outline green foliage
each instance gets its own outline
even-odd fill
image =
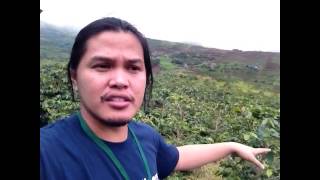
[[[175,59],[171,61],[173,62],[172,63],[180,65],[183,65],[185,63],[180,59]]]
[[[232,141],[246,144],[255,147],[267,147],[273,150],[265,157],[260,159],[267,169],[258,172],[253,165],[244,161],[237,157],[231,156],[220,162],[213,168],[200,169],[188,172],[175,172],[167,179],[211,179],[214,177],[225,179],[280,179],[280,145],[279,141],[280,137],[280,104],[279,100],[280,94],[275,92],[264,89],[260,89],[253,85],[244,81],[223,81],[201,74],[196,75],[180,68],[175,67],[168,58],[163,57],[159,60],[163,71],[155,77],[153,96],[151,103],[151,111],[147,113],[140,111],[134,118],[145,122],[157,129],[165,138],[170,143],[177,145],[214,143],[219,142]],[[66,65],[62,63],[42,63],[40,73],[41,77],[40,86],[41,84],[40,94],[40,119],[44,122],[51,122],[78,110],[78,102],[73,102],[69,90],[66,72]]]
[[[208,165],[196,170],[188,172],[175,172],[167,179],[280,179],[280,92],[280,53],[256,52],[246,52],[238,50],[228,51],[157,40],[148,39],[152,54],[155,56],[152,61],[152,65],[160,65],[161,73],[155,76],[153,98],[151,102],[150,112],[146,113],[141,111],[136,114],[135,119],[148,123],[160,132],[168,142],[178,145],[233,141],[246,144],[255,147],[270,147],[273,151],[265,157],[259,157],[267,169],[258,172],[253,165],[233,155],[213,165]],[[79,109],[79,102],[73,102],[69,88],[66,71],[66,64],[75,34],[49,25],[41,25],[40,34],[40,55],[41,61],[40,78],[40,124],[50,123]],[[252,70],[245,65],[258,64],[263,69],[257,70]]]
[[[162,56],[159,58],[160,64],[161,69],[166,70],[171,70],[175,68],[175,65],[172,63],[170,58],[163,56]]]
[[[70,114],[78,109],[78,103],[72,101],[72,97],[69,89],[66,69],[66,65],[61,63],[46,63],[41,65],[40,74],[40,124],[44,124],[49,123],[59,118]]]
[[[231,141],[243,143],[255,147],[267,147],[273,149],[266,159],[261,159],[266,166],[266,170],[258,172],[253,165],[236,158],[232,157],[221,162],[220,167],[216,172],[216,174],[225,178],[238,179],[243,179],[258,178],[262,179],[271,178],[278,179],[280,176],[279,160],[280,154],[279,131],[280,133],[280,111],[279,94],[259,89],[243,81],[231,82],[221,82],[206,76],[197,76],[181,71],[175,72],[162,72],[156,79],[153,97],[152,111],[148,114],[139,113],[136,118],[141,119],[156,128],[169,142],[177,145],[220,142]],[[188,179],[193,177],[193,173],[175,173],[172,177],[183,177]]]
[[[194,66],[194,70],[204,75],[208,75],[218,80],[231,82],[244,81],[251,84],[255,86],[254,88],[263,89],[276,92],[280,92],[280,77],[279,72],[275,71],[270,72],[263,69],[257,70],[253,70],[250,68],[248,68],[246,64],[234,62],[228,63],[220,63],[213,67],[211,63],[204,63]]]

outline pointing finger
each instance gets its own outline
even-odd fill
[[[255,156],[256,155],[270,152],[272,150],[268,148],[255,148],[254,151]]]

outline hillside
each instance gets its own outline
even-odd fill
[[[237,50],[232,51],[213,48],[208,48],[182,43],[148,39],[151,51],[154,76],[154,81],[151,100],[148,108],[137,113],[133,119],[137,121],[142,121],[157,130],[165,139],[169,143],[178,146],[189,144],[205,144],[223,142],[239,142],[254,147],[266,147],[273,150],[267,156],[257,157],[266,167],[264,171],[259,171],[250,163],[243,161],[239,157],[232,155],[215,163],[190,171],[175,172],[169,176],[167,180],[186,179],[269,179],[280,180],[280,174],[280,53],[262,52],[252,52]],[[58,28],[47,24],[42,24],[40,38],[41,44],[40,63],[40,127],[49,123],[54,122],[79,110],[79,95],[74,102],[68,83],[66,65],[75,32],[65,29]]]
[[[263,64],[267,61],[271,59],[273,63],[280,64],[280,53],[269,52],[253,51],[242,51],[237,49],[231,50],[225,50],[213,48],[208,48],[200,46],[193,45],[159,40],[149,39],[149,42],[152,53],[156,56],[163,54],[166,54],[173,58],[186,58],[186,57],[190,58],[194,61],[214,61],[218,63],[227,62],[236,62],[234,61],[250,64]]]
[[[265,166],[266,170],[257,172],[255,167],[251,164],[240,160],[238,156],[230,156],[219,162],[192,171],[184,172],[174,172],[167,180],[188,179],[270,179],[279,180],[280,178],[280,94],[271,92],[265,89],[258,89],[243,81],[228,82],[216,80],[211,77],[204,75],[195,75],[183,69],[175,69],[173,64],[161,62],[162,71],[156,76],[153,88],[153,93],[149,108],[145,111],[140,111],[135,115],[134,119],[146,123],[158,131],[165,139],[169,143],[179,146],[187,144],[204,144],[222,142],[240,142],[255,147],[267,147],[273,150],[266,158],[259,158]],[[42,65],[40,72],[40,126],[57,121],[63,116],[67,116],[79,110],[79,101],[72,101],[66,74],[66,63],[59,63]]]
[[[40,59],[52,59],[59,60],[66,59],[70,56],[69,55],[76,33],[75,31],[64,28],[60,28],[44,22],[40,22]]]
[[[149,45],[151,51],[153,64],[155,68],[155,72],[157,73],[162,70],[159,65],[160,61],[164,61],[162,63],[172,64],[174,67],[186,69],[191,73],[207,74],[217,79],[230,80],[242,80],[250,82],[260,86],[266,86],[277,91],[280,91],[280,53],[255,51],[242,51],[237,49],[231,50],[225,50],[214,48],[209,48],[195,45],[151,39],[148,38]],[[40,32],[40,59],[49,59],[57,61],[66,61],[69,57],[71,47],[77,32],[76,31],[58,27],[42,22],[41,21]]]
[[[163,55],[166,55],[174,59],[182,59],[188,58],[187,62],[191,64],[198,64],[199,62],[212,61],[217,63],[230,62],[237,62],[249,64],[256,64],[263,65],[267,62],[270,61],[275,64],[274,68],[280,68],[280,53],[268,52],[253,51],[229,50],[225,50],[213,48],[210,48],[182,43],[171,42],[169,41],[157,40],[148,38],[149,45],[153,56],[156,57]],[[40,33],[41,53],[41,58],[52,58],[56,57],[63,58],[68,58],[69,53],[75,36],[77,31],[68,30],[59,28],[41,21]],[[50,53],[47,51],[52,51]]]

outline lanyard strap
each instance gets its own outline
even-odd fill
[[[134,138],[135,141],[138,147],[140,154],[141,157],[143,161],[145,169],[147,173],[148,180],[151,180],[151,175],[149,167],[145,156],[141,146],[139,142],[139,141],[134,133],[130,127],[131,126],[128,126],[129,130]]]
[[[90,129],[81,115],[79,111],[77,114],[80,120],[80,124],[85,133],[104,151],[111,160],[118,170],[125,180],[129,180],[129,177],[125,170],[118,159],[116,157],[108,145],[103,142],[100,138],[96,136],[92,130]],[[129,131],[132,136],[133,136],[134,140],[134,141],[138,147],[140,155],[143,161],[146,172],[147,172],[148,180],[151,180],[151,175],[150,170],[143,151],[138,139],[130,127],[129,125],[128,127]]]

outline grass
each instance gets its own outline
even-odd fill
[[[166,57],[162,56],[161,58],[160,56],[160,68],[164,70],[170,70],[168,71],[175,69],[176,67],[177,66],[170,61],[172,60]]]
[[[222,177],[215,174],[217,171],[219,167],[219,164],[217,163],[211,163],[209,164],[208,164],[192,171],[184,172],[176,172],[172,175],[167,178],[167,180],[207,180],[223,180],[223,178]],[[183,177],[182,175],[183,173]]]
[[[40,66],[45,65],[52,65],[57,64],[66,65],[67,62],[62,60],[58,60],[46,59],[40,59]]]

